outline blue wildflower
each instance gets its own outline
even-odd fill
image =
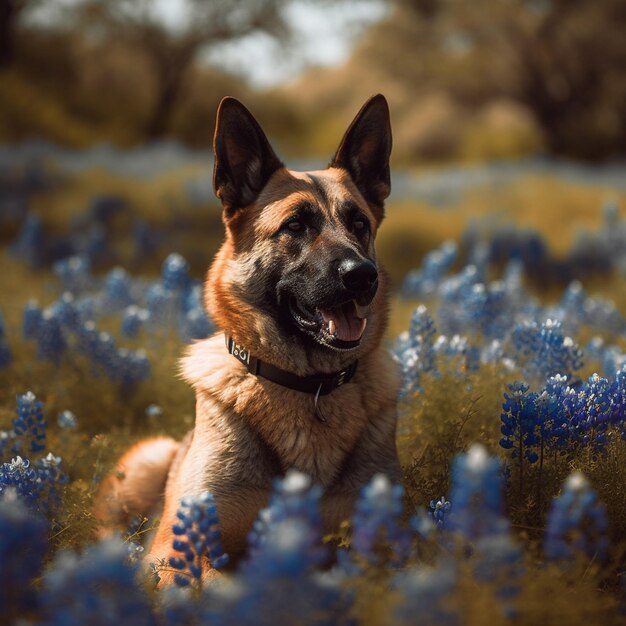
[[[25,306],[23,312],[22,333],[25,339],[35,339],[37,336],[41,322],[43,313],[37,302],[31,299]]]
[[[276,480],[269,506],[260,513],[250,538],[250,557],[241,567],[238,575],[230,584],[209,592],[203,623],[272,626],[285,626],[304,620],[315,626],[329,626],[346,622],[348,600],[330,575],[320,573],[317,568],[326,559],[326,551],[322,544],[322,530],[320,508],[321,489],[312,483],[308,477],[296,471],[290,471],[283,480]]]
[[[134,299],[132,293],[132,284],[131,279],[127,272],[121,267],[116,267],[108,273],[105,278],[102,293],[102,309],[108,313],[122,310],[132,304]]]
[[[434,348],[434,340],[436,333],[434,321],[424,306],[420,304],[412,314],[408,332],[403,333],[399,338],[395,347],[394,352],[396,359],[400,364],[403,376],[403,394],[409,394],[420,388],[420,381],[422,373],[431,373],[436,374],[436,354]]]
[[[431,500],[429,507],[428,515],[430,516],[438,529],[442,529],[446,527],[446,522],[447,512],[450,510],[451,504],[443,495],[439,500]]]
[[[282,576],[289,573],[300,574],[320,565],[328,556],[322,545],[322,522],[320,509],[321,487],[312,484],[308,476],[291,469],[285,477],[274,481],[273,492],[267,507],[260,512],[249,535],[248,540],[250,556],[244,567],[245,571],[261,570],[265,576]],[[289,529],[290,542],[284,543],[278,528]]]
[[[394,567],[402,566],[411,553],[411,538],[409,530],[402,525],[404,491],[402,485],[392,485],[386,476],[378,474],[363,489],[357,502],[352,520],[352,552],[356,559],[373,566],[379,566],[387,563]]]
[[[13,422],[13,428],[16,438],[12,451],[14,454],[25,453],[26,443],[29,443],[30,452],[35,453],[42,451],[45,449],[47,423],[43,415],[43,403],[37,399],[35,395],[30,390],[27,393],[17,396],[17,415]]]
[[[21,229],[16,239],[11,246],[11,252],[32,267],[37,267],[43,262],[45,255],[45,246],[43,226],[39,216],[33,213],[29,213],[24,221]]]
[[[56,309],[53,307],[48,307],[43,311],[37,331],[37,338],[38,357],[42,359],[51,361],[55,364],[58,364],[65,353],[68,347]]]
[[[461,617],[450,604],[449,599],[455,589],[457,581],[457,569],[453,560],[443,557],[435,567],[419,566],[413,566],[398,574],[394,578],[394,589],[399,592],[401,598],[394,610],[392,623],[400,625],[413,626],[428,626],[436,624],[440,626],[455,626],[461,623]]]
[[[603,562],[608,555],[608,525],[605,507],[598,500],[597,494],[583,474],[578,471],[568,476],[561,493],[553,502],[548,517],[544,547],[545,554],[548,559],[570,563],[578,553]]]
[[[401,291],[403,296],[407,298],[417,298],[433,294],[441,281],[444,275],[448,272],[455,260],[458,252],[456,243],[452,241],[447,241],[442,244],[440,248],[432,251],[427,254],[424,259],[420,270],[412,270],[406,276],[403,283]]]
[[[513,332],[513,342],[521,365],[526,375],[530,378],[543,381],[556,374],[571,375],[582,367],[582,353],[571,337],[565,336],[563,332],[562,323],[556,320],[548,319],[545,323],[529,322],[517,325]]]
[[[448,527],[451,531],[460,533],[469,540],[475,540],[493,533],[501,532],[501,523],[503,508],[503,478],[499,460],[495,457],[490,457],[483,446],[475,444],[465,453],[459,455],[453,460],[450,499],[454,504],[454,509],[449,514]]]
[[[147,595],[138,583],[139,563],[129,562],[127,546],[117,537],[87,547],[82,557],[70,551],[59,552],[44,576],[40,595],[43,617],[42,626],[83,626],[87,624],[91,626],[133,626],[137,625],[150,626],[156,624]]]
[[[63,291],[67,291],[73,294],[77,294],[85,290],[92,284],[93,280],[91,273],[91,266],[90,259],[85,255],[75,255],[55,262],[53,266],[53,270],[56,275],[61,281]]]
[[[208,566],[218,570],[228,564],[228,555],[222,550],[217,509],[212,494],[205,492],[196,497],[183,499],[177,513],[178,522],[173,526],[174,537],[173,548],[180,556],[171,557],[169,564],[179,572],[173,577],[178,586],[188,586],[192,580],[200,581],[202,570]]]
[[[0,311],[0,369],[7,367],[11,363],[12,359],[12,354],[9,346],[6,339],[6,332],[4,319]]]
[[[122,319],[121,330],[123,336],[130,338],[134,338],[138,336],[139,332],[149,321],[150,315],[148,310],[141,308],[136,305],[130,305],[124,310]]]
[[[161,274],[161,281],[166,290],[183,290],[189,285],[189,264],[180,254],[172,253],[165,260],[162,265]]]
[[[68,410],[65,410],[58,414],[57,421],[60,428],[65,429],[75,429],[77,426],[77,421],[76,417],[74,413]]]
[[[9,623],[35,608],[36,602],[33,581],[40,573],[47,550],[47,527],[43,520],[26,507],[14,488],[0,488],[0,581],[0,606],[2,607],[3,617]]]

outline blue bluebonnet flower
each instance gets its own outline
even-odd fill
[[[616,372],[614,380],[611,386],[612,408],[615,422],[620,428],[622,438],[626,437],[625,429],[626,425],[626,363]]]
[[[151,417],[160,417],[163,413],[163,409],[158,405],[153,403],[146,407],[145,412],[146,416]]]
[[[483,446],[475,444],[464,454],[458,455],[453,462],[451,498],[455,505],[448,518],[448,528],[453,532],[459,533],[465,540],[471,541],[473,550],[472,565],[475,578],[480,581],[496,585],[496,596],[500,601],[501,608],[507,616],[513,615],[515,610],[514,600],[520,589],[523,570],[521,563],[522,550],[511,538],[509,520],[504,517],[503,496],[504,484],[501,465],[497,457],[490,457]]]
[[[454,607],[450,605],[450,598],[454,592],[457,582],[457,568],[453,560],[449,558],[441,558],[434,568],[422,565],[411,567],[394,576],[394,589],[400,593],[400,599],[393,613],[392,624],[411,626],[430,626],[436,624],[440,626],[455,626],[461,623],[461,617]]]
[[[94,373],[102,372],[111,380],[119,383],[128,390],[133,388],[135,384],[148,378],[150,374],[150,364],[146,354],[143,350],[132,351],[122,348],[118,348],[114,339],[109,333],[98,331],[95,323],[89,321],[79,326],[77,334],[77,348],[91,361]]]
[[[401,367],[403,376],[403,394],[408,394],[420,388],[420,381],[422,373],[429,373],[436,374],[436,356],[434,346],[436,331],[435,325],[425,306],[419,305],[412,314],[408,331],[400,335],[394,349],[394,354]]]
[[[607,376],[611,377],[626,365],[626,352],[625,352],[617,346],[610,345],[606,347],[601,354],[600,361],[604,372]]]
[[[548,559],[571,563],[578,553],[601,562],[608,556],[608,524],[605,507],[598,500],[597,494],[583,474],[578,471],[568,476],[560,495],[553,501],[548,517],[544,547],[545,554]]]
[[[52,305],[55,315],[61,326],[71,331],[76,332],[81,321],[81,312],[72,293],[70,292],[64,292],[58,300]]]
[[[327,555],[323,545],[320,508],[321,488],[312,484],[309,477],[291,470],[283,480],[275,480],[273,493],[268,507],[261,512],[250,536],[250,558],[242,564],[233,582],[209,591],[202,623],[236,626],[288,626],[303,620],[317,626],[327,626],[346,623],[348,614],[347,603],[349,602],[331,576],[316,571]]]
[[[451,503],[445,499],[444,495],[438,500],[431,500],[429,507],[428,515],[431,517],[435,525],[439,529],[444,529],[446,526],[446,522],[447,514],[451,507]]]
[[[459,455],[453,460],[450,499],[455,505],[448,517],[448,527],[451,531],[460,533],[469,540],[475,540],[493,533],[497,534],[503,530],[501,524],[503,509],[503,479],[500,461],[495,457],[490,457],[484,447],[475,443],[466,453]]]
[[[37,267],[43,262],[45,255],[45,245],[43,227],[40,217],[33,213],[29,213],[24,221],[21,229],[16,239],[11,246],[10,251],[16,256],[32,267]]]
[[[408,273],[405,278],[402,287],[402,295],[407,298],[416,298],[433,294],[437,288],[444,275],[448,272],[455,260],[458,252],[456,243],[452,241],[446,241],[437,249],[427,254],[423,260],[422,267],[418,270],[413,270]]]
[[[85,255],[74,255],[58,261],[53,264],[53,271],[62,283],[62,290],[73,294],[77,294],[87,289],[92,285],[94,280],[91,274],[91,263],[89,257]]]
[[[475,551],[473,557],[473,571],[475,579],[480,582],[495,585],[496,597],[505,616],[510,619],[518,615],[516,600],[522,588],[522,578],[525,570],[522,547],[511,537],[508,520],[500,519],[500,531],[488,534],[478,539],[473,546]]]
[[[42,311],[35,300],[30,300],[25,306],[23,311],[22,334],[27,339],[36,339],[42,317]]]
[[[148,597],[138,583],[139,563],[129,562],[127,546],[117,537],[87,547],[82,556],[69,551],[60,551],[44,575],[40,598],[43,618],[41,622],[42,626],[56,626],[60,624],[67,626],[110,626],[114,624],[118,626],[151,626],[156,624]]]
[[[148,324],[150,319],[149,310],[141,308],[136,305],[130,305],[124,310],[122,319],[121,330],[123,336],[130,338],[136,338],[140,330]]]
[[[27,452],[26,448],[28,443],[28,453],[37,453],[43,451],[46,445],[46,435],[47,423],[43,414],[43,403],[36,398],[32,391],[28,391],[27,393],[17,396],[17,415],[13,422],[13,428],[16,438],[12,451],[15,454]]]
[[[31,391],[17,397],[17,412],[12,431],[3,434],[0,450],[4,455],[10,442],[13,457],[10,461],[0,464],[0,493],[13,489],[31,509],[46,515],[57,509],[60,503],[60,487],[67,482],[67,476],[61,469],[61,459],[50,453],[33,463],[26,455],[36,455],[45,450],[47,424],[43,414],[43,405]]]
[[[37,330],[36,338],[37,342],[38,357],[42,359],[51,361],[55,364],[59,363],[66,352],[67,348],[67,341],[63,333],[62,327],[55,307],[49,306],[43,312]]]
[[[36,600],[33,581],[40,573],[48,547],[47,542],[48,528],[44,521],[25,506],[14,488],[0,489],[0,581],[0,603],[4,619],[11,623],[20,616],[30,613],[36,606]]]
[[[60,494],[59,487],[67,482],[67,477],[60,469],[61,459],[49,454],[46,458],[42,459],[32,466],[30,460],[17,456],[7,463],[0,464],[0,495],[11,489],[15,491],[25,504],[34,511],[47,515],[56,510],[60,503]]]
[[[444,280],[441,284],[438,291],[440,297],[438,311],[438,325],[442,333],[449,336],[456,335],[463,335],[468,327],[468,316],[467,301],[475,295],[475,286],[482,284],[484,289],[484,283],[475,265],[466,265],[459,273]]]
[[[183,339],[187,341],[195,339],[202,339],[208,336],[214,331],[214,327],[203,309],[198,307],[189,310],[183,314],[180,326],[180,334]]]
[[[1,312],[0,313],[0,369],[7,367],[11,363],[12,359],[12,354],[6,338],[6,331],[5,322]]]
[[[72,411],[64,410],[58,414],[57,423],[61,429],[75,429],[77,426],[77,420],[75,415]]]
[[[613,413],[611,399],[611,386],[608,379],[601,377],[597,374],[593,374],[588,380],[586,384],[577,396],[578,401],[576,409],[570,420],[570,433],[573,439],[586,444],[591,443],[600,448],[607,443],[607,431],[613,420]]]
[[[388,564],[395,568],[401,566],[411,554],[411,536],[409,530],[402,525],[404,491],[402,485],[392,485],[386,476],[378,473],[362,491],[356,505],[352,521],[352,554],[356,560],[372,566]]]
[[[441,355],[447,359],[458,362],[456,367],[448,367],[454,371],[460,372],[473,371],[477,371],[480,365],[480,350],[475,346],[471,345],[467,337],[456,334],[451,336],[440,335],[437,339],[434,345],[434,350],[437,355]]]
[[[177,318],[179,303],[179,298],[177,294],[171,290],[167,289],[160,283],[155,283],[150,285],[145,294],[146,306],[150,315],[150,320],[155,328],[168,328],[173,326]]]
[[[534,464],[538,459],[537,447],[540,442],[539,431],[541,427],[541,414],[537,409],[537,401],[538,397],[536,393],[529,392],[529,386],[525,383],[518,381],[508,386],[509,392],[504,395],[505,400],[500,418],[502,423],[501,428],[502,438],[499,443],[503,448],[512,450],[513,458],[523,458]]]
[[[172,253],[165,260],[162,265],[161,274],[161,280],[164,287],[169,290],[182,290],[186,289],[189,283],[189,264],[180,254]]]
[[[109,313],[119,311],[124,309],[133,303],[132,286],[132,282],[130,277],[124,269],[120,267],[116,267],[108,273],[105,278],[102,293],[102,301],[101,306],[104,311]]]
[[[320,564],[328,556],[322,545],[322,524],[320,508],[321,488],[313,484],[308,476],[291,469],[285,477],[274,481],[273,490],[268,506],[259,513],[248,538],[250,556],[244,567],[248,572],[260,568],[267,575],[283,575],[292,570],[295,574],[309,571]],[[289,542],[283,544],[283,539],[279,527],[288,532]]]
[[[564,330],[571,334],[576,334],[585,322],[585,303],[587,296],[582,284],[580,281],[576,280],[569,283],[562,296],[558,307],[552,312],[554,319],[558,319],[563,325]]]
[[[571,407],[577,402],[576,393],[567,383],[567,376],[556,375],[547,379],[545,389],[538,397],[537,404],[539,404],[542,415],[541,428],[547,447],[558,452],[566,450],[570,438],[571,422]]]
[[[178,586],[188,586],[192,580],[199,581],[202,574],[203,564],[205,569],[207,564],[214,569],[219,569],[228,563],[228,555],[224,553],[221,544],[221,535],[216,505],[212,494],[205,492],[196,497],[183,499],[177,513],[178,522],[172,527],[175,537],[172,548],[182,556],[171,557],[169,563],[172,567],[178,571],[174,579]]]
[[[516,325],[513,334],[513,342],[521,365],[526,376],[530,379],[543,381],[556,374],[560,374],[569,376],[582,367],[582,352],[572,338],[564,335],[561,322],[549,318],[546,322],[539,324],[533,321]]]

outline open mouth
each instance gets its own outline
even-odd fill
[[[368,307],[361,306],[354,300],[349,301],[330,309],[317,308],[312,310],[300,303],[294,296],[289,299],[290,312],[297,325],[303,330],[314,337],[320,344],[339,349],[350,349],[358,346],[365,330],[367,322]]]

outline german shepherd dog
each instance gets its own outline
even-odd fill
[[[101,524],[125,529],[134,515],[160,515],[160,522],[147,553],[147,561],[167,560],[172,552],[173,526],[181,499],[208,490],[214,495],[220,517],[223,547],[235,562],[243,553],[248,533],[259,510],[267,504],[273,478],[295,468],[323,487],[322,514],[327,532],[349,518],[357,494],[376,473],[385,473],[392,481],[399,481],[400,471],[395,442],[399,380],[396,365],[381,345],[388,318],[388,277],[377,263],[374,242],[384,215],[384,201],[390,192],[389,157],[392,143],[388,104],[381,94],[367,101],[348,129],[328,169],[301,173],[284,168],[256,120],[240,102],[228,96],[219,105],[214,142],[214,191],[222,203],[226,237],[209,270],[205,287],[205,304],[220,333],[191,345],[181,363],[182,376],[195,388],[197,400],[195,429],[181,442],[162,437],[143,440],[126,452],[102,484],[94,511]],[[203,579],[217,575],[206,561]]]

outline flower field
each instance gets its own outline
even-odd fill
[[[401,260],[387,252],[397,286],[388,341],[403,373],[397,445],[405,475],[401,486],[377,475],[363,491],[353,516],[336,536],[321,536],[320,488],[295,471],[276,479],[274,493],[251,531],[247,558],[233,569],[221,547],[216,506],[210,494],[181,502],[171,562],[144,567],[142,543],[156,521],[137,518],[124,536],[97,541],[90,507],[101,480],[122,450],[148,433],[181,436],[193,425],[194,392],[176,377],[176,361],[186,343],[215,332],[202,307],[202,276],[222,235],[219,213],[199,180],[200,165],[176,155],[89,154],[89,164],[80,169],[80,153],[10,158],[0,150],[0,606],[7,623],[25,625],[366,624],[460,625],[465,624],[621,624],[626,622],[626,217],[623,182],[618,174],[569,194],[531,195],[537,228],[519,223],[527,213],[484,215],[468,224],[462,203],[472,184],[457,171],[451,176],[457,208],[440,207],[445,178],[438,174],[422,199],[419,186],[403,180],[395,218],[393,202],[380,233],[406,231]],[[221,573],[215,584],[201,587],[198,560],[207,557]],[[591,217],[573,240],[570,208]],[[176,570],[175,587],[155,590],[162,569]],[[438,199],[434,208],[417,208],[409,220],[407,204],[428,203],[434,188]],[[497,184],[507,192],[514,164]],[[394,248],[390,239],[381,241],[381,254]],[[521,164],[518,177],[528,176],[528,164]]]

